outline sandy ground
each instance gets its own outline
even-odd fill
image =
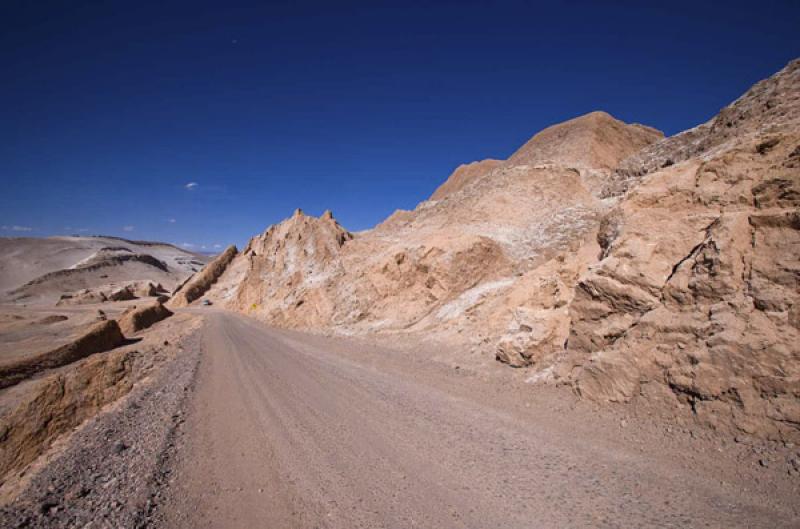
[[[187,401],[186,421],[169,458],[172,478],[149,523],[161,527],[328,527],[332,528],[381,527],[492,528],[563,527],[800,527],[800,483],[787,473],[786,458],[794,457],[795,446],[776,451],[718,438],[701,431],[679,430],[576,402],[566,391],[538,390],[489,377],[360,342],[272,330],[242,316],[206,309],[207,321],[202,333],[202,354],[193,393]]]

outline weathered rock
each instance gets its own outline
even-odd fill
[[[251,240],[246,250],[234,258],[207,296],[223,306],[246,312],[273,325],[353,334],[404,333],[476,348],[510,365],[537,370],[532,380],[553,380],[571,385],[584,398],[621,402],[642,399],[670,413],[684,414],[717,429],[785,440],[800,438],[797,403],[800,399],[799,315],[800,267],[800,61],[794,61],[773,77],[758,84],[707,123],[665,140],[656,129],[621,122],[602,112],[582,116],[540,132],[506,161],[489,160],[459,167],[431,198],[410,211],[399,210],[373,229],[351,235],[327,212],[320,219],[298,213]]]
[[[107,296],[110,301],[120,301],[131,300],[136,299],[136,295],[133,289],[129,286],[125,286],[112,290]]]
[[[89,304],[102,303],[108,301],[107,296],[101,291],[93,291],[88,289],[84,289],[75,293],[61,295],[55,306],[63,306]]]
[[[124,314],[119,320],[119,325],[122,331],[125,335],[129,335],[145,329],[162,320],[174,314],[166,308],[161,302],[155,301],[155,302],[136,308]]]
[[[110,320],[97,323],[93,326],[83,335],[67,344],[44,353],[23,359],[16,362],[0,365],[0,388],[15,384],[44,370],[59,367],[97,353],[109,350],[123,343],[125,339],[116,321]]]
[[[215,283],[225,270],[228,265],[238,253],[237,249],[233,244],[203,268],[200,272],[192,276],[175,292],[170,304],[175,307],[181,307],[186,306],[198,299]]]
[[[504,162],[500,160],[488,159],[467,164],[460,165],[436,191],[431,196],[430,200],[440,200],[462,189],[476,180],[488,175],[495,169],[499,168]]]
[[[800,217],[791,193],[767,190],[787,190],[800,181],[800,174],[786,175],[778,163],[788,153],[784,143],[792,145],[800,138],[797,131],[787,130],[769,151],[760,152],[753,143],[739,143],[701,163],[689,162],[653,173],[619,204],[622,228],[607,257],[581,278],[570,310],[572,321],[569,343],[570,365],[581,366],[567,376],[583,396],[614,401],[642,398],[642,384],[662,384],[671,391],[660,395],[683,404],[697,419],[719,430],[740,431],[771,439],[800,439],[797,405],[800,397],[796,316],[800,290]],[[777,180],[792,182],[775,186]]]

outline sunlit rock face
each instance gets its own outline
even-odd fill
[[[622,122],[600,111],[540,131],[507,160],[486,160],[459,167],[431,198],[410,211],[399,210],[373,229],[353,234],[341,227],[329,212],[318,218],[299,212],[252,239],[246,250],[236,257],[211,293],[219,302],[275,325],[345,334],[417,336],[459,346],[532,372],[531,380],[568,384],[586,398],[615,401],[645,401],[725,430],[740,430],[772,438],[799,439],[800,415],[798,300],[800,265],[800,62],[795,61],[771,78],[759,83],[706,124],[666,139],[654,128]]]

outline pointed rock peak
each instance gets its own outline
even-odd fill
[[[293,214],[293,217],[300,217],[304,216],[304,213],[302,209],[300,208],[295,209],[295,210]]]
[[[329,210],[325,210],[320,218],[324,220],[334,220],[334,218],[331,210],[327,209]]]

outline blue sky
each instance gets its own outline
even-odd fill
[[[0,8],[0,59],[4,76],[0,88],[0,236],[99,233],[204,246],[243,242],[299,207],[314,215],[328,209],[351,231],[371,227],[399,207],[409,209],[428,196],[458,164],[488,157],[505,158],[540,128],[594,110],[603,109],[621,119],[649,124],[672,134],[706,120],[757,81],[772,74],[800,54],[800,2],[672,2],[646,5],[641,2],[439,2],[365,3],[59,2],[5,1]]]

